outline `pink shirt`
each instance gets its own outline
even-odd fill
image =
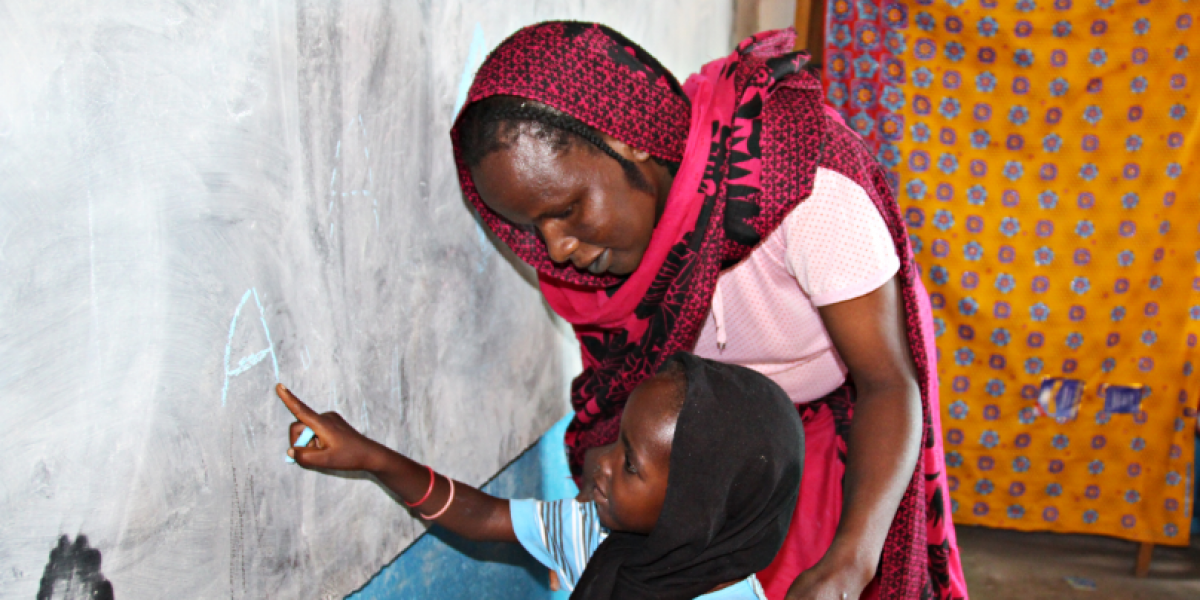
[[[855,298],[878,289],[895,275],[900,267],[892,239],[883,220],[863,188],[835,171],[820,168],[817,172],[812,195],[793,210],[776,230],[744,260],[720,275],[711,308],[693,352],[702,357],[752,368],[772,378],[797,405],[821,398],[842,384],[847,372],[817,312],[817,308]]]

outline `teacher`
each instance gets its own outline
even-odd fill
[[[489,228],[539,274],[540,289],[552,309],[573,325],[581,346],[584,370],[571,386],[575,413],[566,437],[572,474],[583,484],[587,450],[615,442],[622,409],[630,391],[679,349],[756,369],[778,382],[797,406],[805,426],[806,462],[800,497],[784,549],[759,577],[771,599],[966,598],[966,591],[948,506],[937,403],[936,364],[928,300],[915,268],[902,219],[881,168],[859,138],[823,105],[819,80],[805,69],[807,55],[793,52],[794,31],[765,32],[746,40],[727,58],[711,62],[682,85],[652,57],[612,29],[591,23],[549,22],[522,29],[499,46],[482,65],[451,133],[462,191]]]

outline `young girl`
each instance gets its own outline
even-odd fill
[[[638,598],[727,600],[766,599],[754,574],[772,562],[786,535],[798,495],[803,459],[803,429],[796,410],[783,390],[756,371],[680,353],[671,357],[657,374],[637,387],[627,403],[617,443],[601,448],[586,476],[585,499],[550,502],[499,499],[443,476],[359,434],[335,413],[316,414],[280,384],[277,394],[297,418],[290,431],[293,445],[306,426],[317,435],[308,446],[287,451],[299,465],[311,468],[369,471],[420,515],[472,540],[519,542],[580,599]]]

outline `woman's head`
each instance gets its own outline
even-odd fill
[[[574,284],[608,285],[637,268],[670,191],[673,169],[682,158],[690,121],[690,107],[676,80],[642,49],[611,29],[591,23],[549,22],[522,29],[499,46],[481,66],[452,134],[463,192],[500,239],[542,273]]]
[[[552,261],[596,274],[628,275],[638,266],[665,205],[673,177],[673,165],[597,131],[565,113],[538,102],[514,96],[493,96],[471,105],[460,120],[463,155],[480,198],[486,206],[514,226],[532,228],[541,239]]]

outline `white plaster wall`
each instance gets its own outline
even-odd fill
[[[457,192],[447,132],[463,82],[485,52],[522,25],[550,18],[601,20],[626,33],[682,76],[727,51],[732,12],[728,0],[579,0],[567,2],[182,0],[177,2],[63,0],[55,3],[0,1],[0,302],[0,539],[0,598],[82,598],[104,577],[119,598],[264,598],[339,597],[355,589],[424,530],[370,480],[302,471],[283,462],[288,415],[271,390],[280,379],[320,410],[337,410],[369,434],[466,482],[484,482],[564,414],[568,379],[580,368],[572,340],[555,324],[530,281],[479,231]],[[52,554],[62,535],[73,545]]]

